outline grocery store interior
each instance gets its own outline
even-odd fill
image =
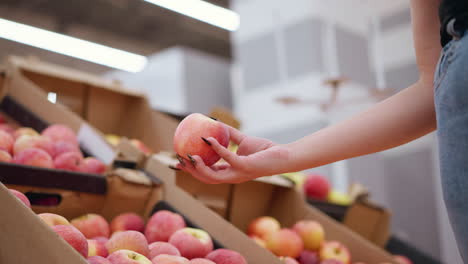
[[[50,0],[1,0],[0,5],[0,70],[4,79],[0,83],[0,130],[11,134],[10,158],[0,158],[0,184],[26,194],[34,213],[52,213],[64,216],[89,239],[84,226],[71,220],[86,213],[102,214],[109,223],[117,214],[133,210],[150,224],[151,211],[147,204],[157,192],[191,225],[200,227],[212,235],[215,248],[223,247],[238,251],[251,264],[260,264],[271,258],[279,263],[319,264],[390,263],[403,264],[462,263],[443,199],[436,131],[407,144],[388,150],[284,175],[275,175],[272,181],[214,185],[204,183],[180,170],[165,169],[177,167],[174,132],[180,122],[191,113],[200,113],[235,127],[247,135],[268,139],[279,144],[287,144],[346,119],[399,92],[416,82],[419,76],[413,42],[410,0],[288,0],[90,0],[72,1]],[[267,241],[276,234],[263,237],[251,244],[255,227],[254,218],[270,214],[285,228],[301,233],[300,227],[292,226],[300,220],[318,221],[324,228],[325,237],[320,248],[309,248],[317,259],[309,260],[298,253],[281,253],[290,246]],[[89,263],[149,264],[168,263],[242,264],[247,262],[203,254],[197,257],[211,259],[204,262],[165,261],[148,258],[148,262],[129,262],[110,257],[114,247],[123,247],[114,234],[106,244],[109,262],[92,262],[86,254]],[[28,245],[17,238],[10,244],[3,232],[20,232],[21,228],[11,228],[7,218],[0,221],[0,263],[9,264],[12,257],[8,252],[20,251]],[[51,165],[28,163],[27,147],[46,149],[44,141],[26,142],[28,137],[46,137],[60,154],[50,155]],[[63,255],[26,253],[20,264],[39,257],[39,263],[57,263],[60,257],[73,259],[70,263],[87,263],[81,258],[66,251]],[[34,231],[30,235],[51,235],[13,201],[8,200],[0,187],[0,200],[6,198]],[[350,253],[327,257],[325,240],[341,241]],[[72,202],[64,193],[53,206],[54,197],[42,198],[41,193],[59,192],[62,187],[65,193],[91,192],[90,196],[77,194]],[[129,187],[122,183],[142,171],[148,172],[160,180],[140,180]],[[188,210],[174,193],[188,196],[200,211]],[[169,241],[187,260],[197,255],[189,253],[172,236]],[[106,166],[93,171],[98,161],[84,162],[83,155],[97,157]],[[124,209],[105,207],[113,194],[118,204],[121,198]],[[69,139],[64,128],[53,127],[53,123],[66,125],[72,131]],[[86,173],[103,175],[104,182],[86,177]],[[42,250],[52,250],[64,241],[56,240]],[[279,198],[283,193],[290,203],[290,208]],[[311,247],[303,240],[301,250]],[[0,155],[4,138],[0,133]],[[78,150],[67,156],[68,148]],[[30,126],[34,132],[19,129]],[[140,192],[134,185],[143,184]],[[146,231],[141,231],[151,244]]]

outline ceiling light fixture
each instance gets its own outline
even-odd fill
[[[145,1],[159,6],[182,14],[213,25],[230,31],[234,31],[238,29],[240,24],[240,18],[238,14],[228,9],[200,0],[143,0]]]
[[[143,56],[91,42],[45,30],[31,26],[3,19],[0,18],[0,38],[2,38],[47,50],[87,61],[130,72],[139,72],[144,68],[147,62],[147,58]]]

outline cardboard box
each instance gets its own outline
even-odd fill
[[[250,222],[257,217],[267,215],[275,217],[285,227],[290,227],[300,220],[309,219],[318,221],[325,227],[327,240],[339,240],[349,247],[353,257],[353,262],[361,261],[367,263],[394,263],[392,257],[385,251],[342,224],[334,220],[308,204],[302,194],[295,189],[290,182],[280,177],[265,177],[252,181],[235,185],[229,184],[209,185],[201,183],[188,174],[181,171],[174,171],[167,167],[171,160],[164,159],[164,155],[160,156],[154,155],[147,163],[147,169],[154,172],[162,181],[175,184],[194,197],[198,198],[207,206],[211,208],[241,230],[245,232]]]
[[[57,103],[65,106],[104,134],[114,134],[131,139],[135,138],[140,140],[151,149],[156,152],[172,149],[172,136],[179,121],[166,114],[152,110],[146,97],[141,94],[123,88],[117,83],[105,80],[97,76],[41,61],[11,56],[7,61],[7,85],[9,90],[15,90],[19,85],[24,90],[43,90],[35,95],[47,98],[49,93],[55,93]]]
[[[110,164],[114,158],[115,152],[105,140],[101,133],[78,116],[60,104],[54,104],[48,101],[46,95],[42,90],[37,88],[31,81],[22,77],[20,73],[13,71],[7,71],[0,75],[0,111],[5,114],[20,125],[29,126],[39,131],[41,131],[50,124],[62,124],[66,125],[76,132],[80,145],[85,152],[96,157],[105,163]]]
[[[179,188],[169,183],[162,185],[153,177],[142,176],[142,172],[129,171],[120,169],[109,176],[105,181],[106,188],[90,195],[95,204],[94,206],[87,208],[90,203],[82,204],[83,194],[90,190],[69,190],[80,187],[69,186],[64,189],[59,188],[53,189],[46,187],[23,185],[9,185],[10,178],[0,184],[0,196],[2,215],[0,219],[0,245],[0,263],[36,263],[40,264],[59,263],[86,264],[85,260],[69,246],[64,242],[37,217],[34,212],[23,206],[20,201],[10,194],[3,184],[7,184],[8,187],[15,187],[27,193],[35,192],[37,193],[54,191],[64,196],[62,203],[68,204],[72,208],[60,208],[33,206],[35,212],[50,211],[65,215],[69,218],[92,212],[101,214],[109,220],[120,213],[131,211],[139,214],[147,218],[157,209],[172,209],[182,214],[192,225],[204,229],[217,241],[217,245],[238,251],[251,263],[263,263],[280,264],[279,260],[269,252],[260,247],[247,236]],[[77,196],[69,199],[65,194],[73,193]]]

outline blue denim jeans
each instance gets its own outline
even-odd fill
[[[442,184],[445,202],[451,223],[457,242],[460,253],[464,261],[468,261],[468,30],[465,34],[460,34],[445,46],[442,52],[440,60],[435,73],[434,88],[434,92],[437,121],[437,133],[439,144],[439,153]]]

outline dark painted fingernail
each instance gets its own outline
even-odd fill
[[[211,146],[212,145],[211,142],[209,142],[206,138],[202,137],[201,138],[207,145]]]
[[[219,120],[215,118],[210,116],[210,118],[216,121],[217,121]]]
[[[195,158],[194,160],[193,157],[189,154],[187,154],[188,157],[193,166],[197,165],[196,164]]]
[[[182,170],[178,168],[171,165],[168,166],[168,167],[173,170],[178,171]]]
[[[185,166],[185,163],[183,158],[178,154],[176,154],[176,157],[182,166]]]

